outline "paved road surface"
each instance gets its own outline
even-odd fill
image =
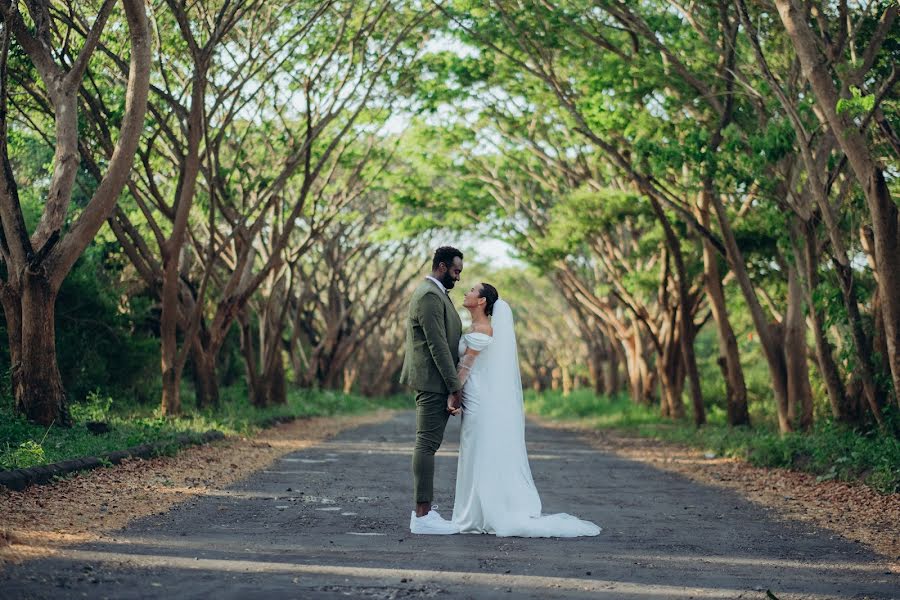
[[[803,524],[785,524],[732,493],[697,484],[671,473],[595,451],[568,433],[529,425],[527,436],[532,468],[547,513],[565,511],[595,521],[605,529],[599,537],[569,540],[500,538],[485,535],[413,536],[408,531],[411,487],[410,458],[414,435],[414,414],[402,412],[387,422],[353,429],[310,449],[283,457],[270,468],[220,492],[187,502],[164,514],[138,520],[106,541],[74,547],[59,557],[31,562],[0,572],[0,598],[375,598],[421,598],[764,599],[769,589],[781,600],[805,598],[900,598],[900,577],[887,573],[878,558],[863,547]],[[437,462],[436,501],[451,507],[459,423],[453,419]]]

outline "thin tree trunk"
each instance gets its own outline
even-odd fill
[[[658,355],[656,363],[660,387],[660,415],[665,418],[682,419],[685,414],[684,404],[682,400],[686,373],[685,373],[680,336],[680,328],[677,323],[671,323],[671,327],[662,341],[663,352]],[[677,312],[674,319],[678,318]]]
[[[661,206],[653,196],[648,196],[654,211],[663,227],[667,244],[675,263],[680,317],[678,319],[679,333],[678,337],[687,373],[691,393],[694,421],[695,425],[700,426],[706,422],[705,410],[699,378],[699,373],[694,350],[691,317],[691,307],[688,277],[679,240],[675,234],[667,217]],[[683,409],[680,394],[672,408],[673,418],[683,418]]]
[[[808,431],[812,425],[812,396],[807,362],[805,317],[803,311],[803,298],[797,266],[793,262],[788,265],[788,305],[784,320],[784,349],[788,386],[787,419],[793,427],[802,431]]]
[[[195,391],[197,406],[201,408],[212,408],[219,406],[219,393],[215,362],[216,357],[202,338],[209,335],[202,331],[192,343],[191,350],[191,356],[195,381]]]
[[[180,383],[181,377],[181,370],[178,364],[177,325],[179,309],[178,302],[178,252],[174,256],[164,249],[163,263],[164,269],[163,287],[161,296],[162,304],[160,319],[160,348],[161,368],[163,385],[161,403],[161,410],[163,415],[177,415],[181,413]]]
[[[163,264],[163,279],[161,297],[160,333],[161,341],[161,365],[163,381],[162,413],[175,415],[181,412],[180,387],[184,363],[178,364],[178,354],[177,333],[181,308],[179,304],[179,291],[181,284],[179,264],[188,225],[188,218],[196,191],[196,182],[200,168],[200,145],[203,135],[203,119],[205,104],[206,75],[202,67],[197,67],[193,76],[190,112],[188,122],[188,139],[177,188],[175,202],[175,218],[170,236],[160,247]],[[190,345],[191,341],[186,339],[182,343]]]
[[[238,320],[240,328],[240,342],[241,354],[244,361],[247,380],[248,393],[251,404],[258,407],[263,407],[267,405],[267,395],[261,384],[261,378],[258,372],[257,359],[253,344],[254,337],[252,331],[252,323],[246,309],[241,311]]]
[[[621,393],[624,387],[620,375],[621,351],[618,344],[611,340],[608,342],[610,349],[608,356],[608,369],[606,379],[607,385],[605,392],[609,397]]]
[[[343,393],[348,394],[352,393],[355,384],[358,377],[359,371],[358,367],[355,366],[351,368],[345,368],[343,378]]]
[[[747,390],[740,358],[737,340],[729,320],[723,285],[718,262],[718,254],[710,243],[703,239],[703,257],[706,288],[714,321],[717,327],[717,336],[721,360],[720,366],[726,385],[726,401],[727,421],[730,426],[750,425],[747,397]],[[712,192],[705,190],[701,198],[701,223],[709,229],[709,198]]]
[[[779,418],[779,429],[783,434],[792,431],[790,422],[787,418],[787,375],[783,350],[781,346],[782,338],[777,328],[770,325],[760,304],[746,268],[746,263],[738,246],[723,203],[717,194],[712,194],[710,198],[720,227],[729,262],[749,309],[768,365]]]
[[[19,397],[16,391],[24,387],[21,380],[22,368],[22,313],[20,296],[11,290],[8,285],[0,284],[0,302],[3,308],[9,346],[10,360],[11,388],[15,397]]]
[[[607,383],[603,368],[604,360],[604,351],[602,347],[602,343],[595,342],[590,345],[591,351],[588,361],[589,377],[592,389],[596,395],[601,396],[607,392]]]
[[[845,424],[853,424],[858,422],[859,416],[848,401],[838,367],[833,356],[833,350],[825,332],[825,319],[821,311],[816,307],[814,293],[818,283],[817,267],[819,262],[814,224],[808,221],[803,224],[802,232],[804,243],[802,248],[795,247],[796,256],[801,257],[805,273],[802,279],[806,301],[813,326],[816,355],[820,373],[825,385],[834,419]]]
[[[645,359],[639,333],[633,331],[629,338],[621,340],[626,358],[626,366],[629,384],[629,388],[632,399],[636,404],[650,405],[652,396],[649,392],[647,382],[649,369]]]

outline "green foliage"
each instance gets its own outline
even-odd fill
[[[91,394],[89,400],[73,407],[72,416],[75,423],[71,428],[35,426],[13,412],[9,402],[0,407],[0,469],[12,469],[51,463],[118,450],[145,443],[172,443],[177,436],[186,435],[196,438],[212,428],[228,435],[250,435],[275,418],[298,418],[362,412],[383,408],[412,408],[410,397],[368,398],[325,390],[295,390],[290,393],[287,405],[259,409],[251,405],[242,386],[222,389],[222,402],[218,411],[189,412],[178,418],[161,417],[157,409],[151,410],[138,405],[115,401],[107,396]],[[101,421],[110,425],[111,431],[100,435],[93,434],[84,426],[87,421]]]
[[[27,440],[22,442],[16,447],[11,447],[9,443],[6,444],[5,449],[0,448],[0,467],[11,469],[27,468],[47,463],[42,445],[32,440]]]
[[[635,404],[624,394],[610,398],[599,396],[589,389],[579,389],[574,391],[567,397],[555,392],[536,393],[528,390],[525,395],[525,406],[527,412],[555,419],[582,419],[596,427],[632,427],[644,424],[662,424],[666,421],[660,417],[657,410]]]
[[[839,99],[836,106],[838,113],[845,113],[853,117],[857,117],[865,115],[873,110],[875,102],[875,94],[863,95],[860,89],[855,86],[850,86],[852,97],[848,99]]]
[[[621,428],[645,437],[682,443],[723,456],[740,458],[756,466],[783,468],[806,471],[817,475],[820,480],[862,481],[883,494],[900,492],[900,440],[886,433],[872,432],[865,434],[836,424],[826,419],[819,419],[811,432],[780,435],[774,423],[763,422],[754,428],[735,428],[725,425],[723,411],[710,411],[710,424],[698,429],[687,422],[677,423],[661,419],[656,408],[637,405],[624,396],[608,398],[598,396],[586,390],[580,390],[565,397],[558,393],[526,394],[526,410],[531,413],[556,419],[577,420],[598,428]]]

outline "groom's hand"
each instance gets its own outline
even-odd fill
[[[462,411],[461,404],[461,397],[458,391],[448,396],[447,406],[447,410],[454,416],[460,415]]]

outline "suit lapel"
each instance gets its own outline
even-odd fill
[[[457,326],[457,329],[461,331],[462,323],[458,313],[448,293],[444,293],[445,300],[449,306],[450,310],[454,317],[454,320]]]

